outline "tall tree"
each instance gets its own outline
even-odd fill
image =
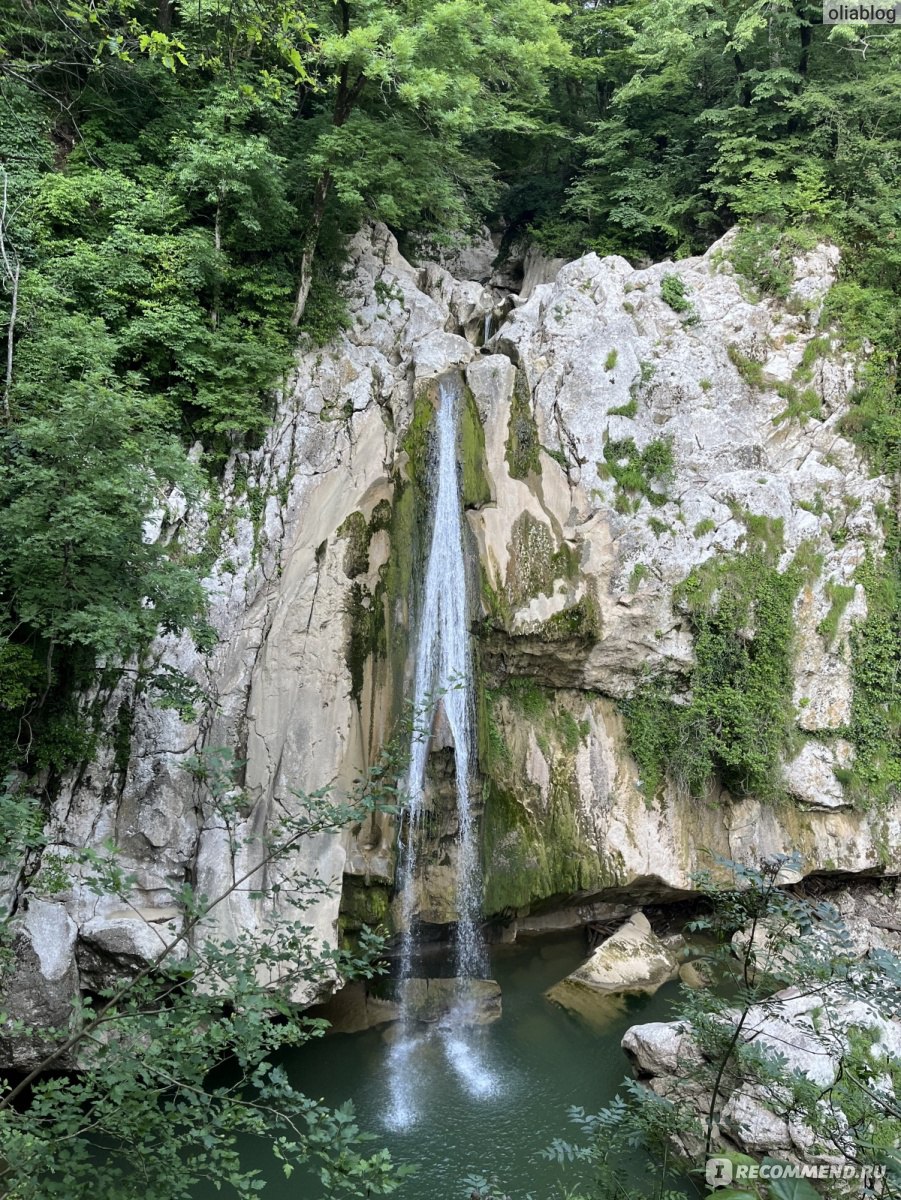
[[[307,160],[313,184],[292,318],[294,326],[302,320],[310,290],[317,240],[333,193],[342,205],[408,227],[430,223],[446,230],[471,223],[474,198],[484,201],[490,191],[489,164],[466,141],[471,135],[503,130],[525,132],[538,128],[534,113],[546,92],[548,69],[567,60],[566,47],[556,25],[563,9],[547,0],[430,0],[389,5],[385,0],[342,0],[311,10],[320,33],[312,54],[312,70],[322,87],[311,102],[315,133]]]

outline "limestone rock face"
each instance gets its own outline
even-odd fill
[[[0,1031],[0,1054],[5,1062],[11,1062],[24,1069],[38,1064],[54,1045],[52,1037],[45,1040],[39,1035],[42,1028],[66,1032],[72,1016],[72,1003],[78,991],[79,980],[75,957],[77,927],[62,904],[45,902],[33,897],[24,911],[12,920],[12,951],[16,960],[16,971],[4,992],[4,1007],[11,1021],[22,1022],[25,1028],[20,1032],[13,1027],[6,1033]],[[71,1060],[63,1060],[58,1064],[62,1069],[73,1065]]]
[[[866,616],[866,598],[854,572],[883,549],[879,515],[891,497],[841,432],[857,366],[827,332],[815,346],[817,313],[838,265],[828,246],[799,258],[791,301],[752,300],[727,261],[728,238],[700,257],[636,270],[618,256],[549,263],[534,255],[503,273],[486,238],[445,264],[408,264],[387,229],[375,225],[353,241],[349,266],[349,328],[326,347],[303,346],[262,446],[229,459],[220,488],[195,504],[174,493],[148,521],[147,531],[203,558],[216,646],[201,653],[187,635],[159,637],[145,662],[110,691],[84,697],[103,731],[94,759],[61,783],[48,816],[46,863],[13,887],[21,968],[10,987],[56,1020],[65,995],[116,977],[181,929],[177,895],[186,879],[209,896],[223,895],[204,931],[219,936],[269,929],[304,874],[332,886],[305,914],[317,940],[334,946],[344,922],[391,919],[395,824],[383,815],[301,844],[275,875],[282,893],[264,902],[233,883],[259,868],[260,840],[283,814],[305,813],[305,795],[327,785],[341,798],[390,737],[411,687],[409,654],[428,515],[429,422],[435,382],[446,370],[460,371],[467,385],[460,450],[479,688],[479,758],[486,913],[515,927],[552,911],[684,897],[707,849],[741,861],[800,850],[801,872],[898,872],[901,808],[855,808],[842,787],[854,750],[846,739],[852,703],[851,630]],[[799,742],[783,773],[787,801],[777,806],[715,786],[699,800],[670,785],[651,796],[630,753],[618,703],[651,673],[684,690],[694,662],[693,635],[673,591],[696,565],[747,548],[752,522],[778,523],[780,569],[802,550],[820,564],[796,597],[793,694]],[[432,848],[420,914],[435,924],[453,922],[453,825],[445,820]],[[62,888],[56,875],[73,850],[101,850],[109,840],[134,884],[128,900],[96,894],[83,868],[68,862]],[[225,751],[238,763],[231,805],[215,802],[192,761]],[[160,706],[160,690],[147,678],[174,671],[198,689],[193,709]],[[621,468],[667,446],[670,474],[623,488]],[[801,419],[786,399],[792,388],[816,393]],[[670,276],[681,279],[689,310],[672,309]],[[340,910],[351,881],[356,910]]]

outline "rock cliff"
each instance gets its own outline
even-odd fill
[[[635,270],[623,258],[588,256],[566,265],[530,261],[522,297],[486,281],[460,281],[439,265],[410,266],[385,228],[377,227],[354,241],[349,274],[350,327],[327,347],[302,352],[261,447],[230,458],[221,485],[197,506],[171,495],[148,530],[204,557],[216,647],[203,654],[186,638],[161,637],[142,666],[182,671],[203,692],[193,714],[159,707],[151,690],[128,683],[86,699],[100,727],[115,732],[53,798],[51,854],[31,877],[19,929],[21,1015],[40,1022],[73,989],[153,954],[158,930],[179,927],[178,890],[186,879],[211,896],[255,864],[243,836],[302,806],[302,793],[328,785],[345,791],[389,736],[409,689],[409,654],[427,510],[426,469],[436,379],[461,371],[467,388],[459,451],[471,554],[479,685],[485,913],[511,926],[543,910],[564,909],[573,923],[604,902],[684,897],[707,848],[741,861],[799,849],[805,873],[898,872],[901,806],[848,787],[854,768],[852,632],[867,616],[862,570],[883,555],[882,517],[892,497],[840,430],[855,381],[855,362],[816,320],[838,262],[828,246],[797,259],[795,284],[785,303],[753,297],[728,262],[728,237],[702,257]],[[779,638],[758,620],[732,630],[733,640],[773,665],[770,700],[784,706],[791,735],[779,743],[776,778],[756,789],[753,761],[717,748],[723,769],[702,784],[678,771],[654,774],[654,753],[635,744],[642,731],[695,709],[706,634],[718,635],[712,598],[767,584],[781,622]],[[381,818],[306,843],[290,866],[334,885],[309,914],[317,935],[327,941],[389,915],[394,866],[392,821]],[[72,847],[100,846],[109,838],[135,880],[130,908],[92,891],[72,868],[64,888],[47,880]],[[212,811],[188,763],[198,752],[223,747],[240,763],[244,798],[231,827]],[[419,904],[424,921],[453,921],[453,822],[439,821]],[[270,906],[241,891],[215,910],[219,931],[266,927]],[[437,751],[433,805],[442,812],[442,757]]]

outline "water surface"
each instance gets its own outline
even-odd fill
[[[543,1160],[540,1153],[555,1137],[578,1141],[578,1132],[566,1116],[570,1105],[596,1111],[612,1098],[629,1069],[619,1042],[626,1028],[639,1021],[668,1019],[677,988],[670,984],[653,997],[636,1000],[602,1027],[594,1026],[548,1002],[542,994],[583,960],[587,951],[581,933],[493,949],[491,970],[503,989],[503,1018],[462,1040],[458,1031],[433,1031],[404,1060],[411,1077],[410,1095],[413,1120],[401,1130],[393,1120],[388,1064],[392,1049],[390,1028],[329,1036],[286,1055],[285,1064],[295,1085],[334,1106],[352,1099],[361,1128],[378,1135],[372,1146],[386,1145],[397,1160],[419,1163],[419,1171],[395,1194],[402,1200],[468,1200],[467,1175],[495,1176],[512,1200],[557,1200],[580,1179],[577,1166],[561,1167]],[[314,1200],[322,1195],[321,1187],[312,1181],[280,1180],[277,1164],[266,1165],[267,1197],[277,1200]]]

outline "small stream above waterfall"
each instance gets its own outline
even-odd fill
[[[397,880],[402,925],[399,964],[400,1022],[388,1063],[391,1097],[388,1122],[398,1130],[416,1123],[422,1115],[418,1108],[414,1074],[427,1042],[438,1041],[449,1065],[471,1091],[488,1094],[497,1084],[492,1074],[481,1065],[468,984],[487,975],[487,953],[480,930],[481,872],[473,802],[475,760],[475,710],[463,520],[457,458],[462,381],[456,372],[439,380],[434,446],[429,466],[430,536],[421,605],[415,639],[414,725],[404,790],[408,799],[399,834]],[[416,888],[423,820],[427,806],[427,768],[430,753],[436,748],[449,749],[453,754],[456,814],[454,974],[457,992],[438,1029],[422,1032],[412,997],[412,969],[417,947]]]

